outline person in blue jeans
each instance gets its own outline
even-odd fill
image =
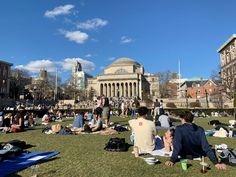
[[[84,123],[84,113],[82,112],[78,114],[75,118],[73,122],[73,123],[72,127],[75,128],[82,128]]]

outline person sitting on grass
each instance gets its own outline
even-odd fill
[[[24,126],[25,128],[24,123],[24,116],[22,112],[21,113],[17,113],[14,117],[12,121],[12,123],[11,127],[10,132],[17,133],[15,132],[20,132],[24,131]]]
[[[160,126],[163,128],[170,128],[171,124],[169,116],[165,113],[163,109],[160,109],[160,115],[158,119],[160,123]]]
[[[173,151],[173,140],[175,131],[176,130],[172,128],[168,130],[167,130],[164,135],[163,138],[163,140],[164,148],[166,152],[170,152]]]
[[[102,109],[98,107],[98,108],[95,109],[93,113],[93,119],[95,120],[95,124],[90,125],[90,127],[92,131],[93,132],[94,132],[102,130],[103,125],[102,120]]]
[[[221,164],[219,163],[215,154],[209,145],[205,135],[205,132],[203,128],[193,123],[192,124],[194,117],[191,112],[188,111],[181,115],[180,116],[182,125],[177,126],[175,130],[175,134],[173,144],[173,152],[171,157],[170,160],[165,162],[166,167],[167,166],[173,166],[175,162],[179,161],[178,160],[178,156],[181,156],[181,158],[185,158],[189,159],[198,158],[207,155],[212,162],[214,163],[216,168],[219,169],[223,170],[227,169],[225,164]]]
[[[138,118],[136,119],[129,120],[129,124],[131,128],[134,135],[134,146],[137,146],[139,150],[139,152],[150,152],[154,150],[155,148],[155,141],[156,129],[155,125],[153,121],[147,120],[147,115],[148,111],[147,107],[141,107],[139,108],[138,109]]]
[[[82,112],[76,115],[72,125],[73,128],[82,128],[84,124],[84,112]]]

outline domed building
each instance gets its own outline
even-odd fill
[[[148,73],[144,73],[144,68],[141,64],[134,60],[129,58],[120,58],[114,61],[114,62],[104,69],[104,74],[98,75],[94,78],[88,78],[88,85],[87,90],[93,90],[94,95],[101,95],[103,94],[109,97],[120,97],[133,98],[146,99],[144,98],[154,99],[159,96],[159,79],[157,75],[152,74]]]

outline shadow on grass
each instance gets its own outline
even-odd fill
[[[15,174],[11,174],[13,175],[9,175],[6,177],[23,177],[21,175]]]

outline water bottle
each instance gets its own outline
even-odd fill
[[[229,137],[233,137],[233,130],[231,128],[229,131]]]

